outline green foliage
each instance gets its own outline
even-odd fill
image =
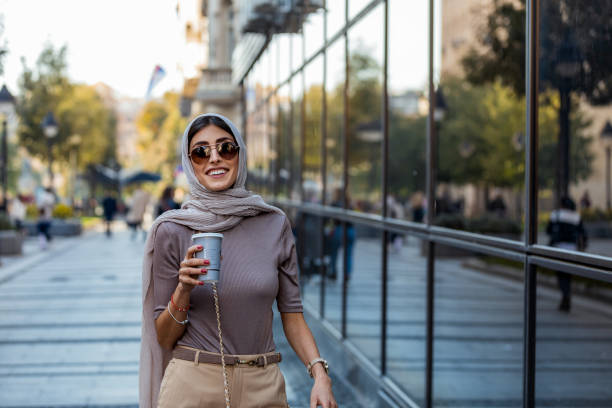
[[[73,212],[72,207],[60,203],[55,206],[53,210],[52,215],[54,218],[63,219],[71,218],[73,216]]]
[[[389,122],[389,149],[388,172],[388,185],[389,191],[395,194],[397,198],[404,200],[417,191],[424,191],[426,178],[425,172],[426,166],[426,139],[427,117],[422,116],[408,117],[391,112]]]
[[[33,203],[26,205],[26,218],[29,219],[35,219],[37,218],[39,214],[38,207]]]
[[[581,210],[581,216],[582,220],[586,222],[591,221],[612,221],[612,210],[591,209]]]
[[[517,139],[517,134],[525,132],[525,98],[516,94],[512,89],[498,81],[485,85],[475,85],[450,77],[441,85],[448,105],[447,115],[440,125],[439,138],[439,181],[457,184],[481,184],[499,187],[522,188],[524,181],[525,148]],[[554,182],[557,156],[558,112],[559,98],[556,93],[549,92],[542,95],[542,103],[539,116],[539,182],[542,187],[552,187]],[[587,178],[592,170],[592,154],[589,147],[593,137],[585,133],[590,124],[588,119],[576,104],[571,114],[570,137],[572,141],[570,155],[570,180],[576,182]],[[472,151],[464,157],[461,156],[461,146],[464,142],[472,146]]]
[[[13,224],[9,218],[6,213],[2,212],[1,214],[0,212],[0,230],[12,230],[15,228]]]
[[[79,168],[83,169],[93,163],[105,163],[115,156],[115,127],[116,121],[114,113],[105,106],[100,96],[89,86],[71,83],[67,77],[66,50],[65,46],[55,50],[52,45],[47,45],[40,55],[33,69],[29,68],[22,59],[23,71],[19,80],[20,94],[18,98],[17,111],[20,118],[18,133],[21,145],[25,147],[30,154],[46,160],[48,152],[47,140],[40,125],[47,112],[53,112],[58,123],[58,132],[52,141],[53,162],[68,164],[69,153],[71,149],[77,148],[79,156]],[[72,146],[68,141],[75,134],[80,135],[81,141],[79,146]]]
[[[138,133],[138,146],[143,169],[154,172],[161,172],[163,180],[168,183],[173,182],[173,173],[176,166],[180,161],[180,141],[188,121],[181,116],[179,109],[179,97],[178,93],[167,92],[161,101],[153,100],[148,102],[138,116],[136,122]]]
[[[497,216],[493,214],[486,214],[473,218],[467,218],[461,214],[450,214],[444,213],[435,217],[433,225],[472,232],[494,234],[509,234],[516,235],[521,233],[522,229],[520,223],[514,220]]]

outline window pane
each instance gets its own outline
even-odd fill
[[[291,144],[291,103],[288,85],[283,85],[278,92],[278,112],[277,129],[279,140],[279,168],[278,173],[279,177],[278,184],[278,193],[281,198],[289,198],[289,188],[291,176],[291,161],[292,157]]]
[[[350,0],[348,1],[349,13],[349,20],[355,17],[363,8],[369,4],[373,0]]]
[[[381,232],[368,226],[347,224],[347,231],[348,237],[346,247],[348,260],[345,269],[349,279],[347,293],[347,336],[356,347],[375,365],[380,368],[381,364],[380,356],[381,328]],[[340,247],[337,252],[337,257],[343,266],[344,247]],[[339,275],[336,281],[338,286],[342,286],[342,276]],[[342,232],[340,227],[336,234],[341,243]]]
[[[388,272],[388,296],[387,317],[388,321],[387,338],[387,365],[388,375],[400,385],[417,404],[424,406],[425,379],[426,297],[426,253],[421,250],[423,244],[419,238],[390,233],[389,239]]]
[[[298,247],[299,249],[298,254],[300,258],[302,267],[300,276],[302,285],[303,300],[308,303],[310,307],[320,313],[321,278],[322,256],[321,236],[322,218],[317,216],[311,215],[306,213],[302,213],[299,225],[304,231],[298,231],[298,239],[302,240]]]
[[[381,213],[381,155],[382,133],[382,71],[384,52],[382,46],[384,38],[384,7],[380,5],[369,14],[349,31],[350,67],[349,94],[349,117],[347,133],[349,149],[349,182],[348,186],[350,201],[346,206],[356,210],[371,213]]]
[[[543,0],[541,4],[540,69],[539,78],[541,93],[539,109],[539,153],[538,157],[540,230],[537,242],[570,250],[584,251],[605,256],[612,256],[612,225],[610,163],[612,144],[612,17],[612,3],[591,0],[579,2],[566,2]]]
[[[329,39],[334,36],[338,31],[344,27],[345,23],[345,0],[326,0],[327,14],[327,35]]]
[[[286,57],[291,55],[291,34],[278,34],[279,48],[279,81],[282,82],[286,81],[289,78],[291,70],[291,58]]]
[[[333,43],[327,50],[326,97],[327,132],[326,139],[327,162],[326,163],[327,190],[325,200],[328,205],[342,206],[341,198],[344,185],[343,172],[344,111],[345,63],[345,46],[344,39],[342,38]]]
[[[305,196],[301,200],[312,203],[321,203],[322,195],[322,183],[321,174],[322,162],[321,147],[322,119],[323,57],[321,54],[305,68],[305,82],[306,86],[305,95],[304,119],[305,131],[304,161],[303,176],[303,187]]]
[[[305,56],[307,60],[310,57],[323,46],[324,40],[324,10],[322,8],[313,13],[309,14],[303,26],[305,47]]]
[[[441,60],[438,75],[435,126],[438,132],[438,153],[435,224],[517,240],[522,239],[524,193],[525,65],[525,14],[523,2],[493,2],[490,7],[475,7],[473,2],[444,2],[440,4]]]
[[[304,96],[303,92],[304,86],[302,77],[303,73],[300,70],[291,80],[291,138],[290,142],[291,148],[291,169],[290,192],[289,197],[294,200],[299,200],[301,191],[300,182],[302,167],[302,131],[302,99]]]
[[[608,312],[612,295],[611,284],[540,268],[538,268],[537,302],[536,377],[536,407],[607,407],[612,406],[612,391],[610,384],[612,369],[612,318]]]
[[[293,72],[298,69],[299,69],[303,62],[303,55],[304,51],[303,46],[303,36],[301,32],[297,34],[291,34],[291,71]]]
[[[388,216],[410,220],[423,223],[425,206],[424,195],[426,179],[426,148],[428,104],[426,92],[428,80],[428,57],[427,42],[421,40],[428,36],[428,4],[424,2],[408,2],[400,0],[391,0],[389,4],[389,126],[388,205]]]
[[[434,360],[434,407],[522,407],[523,309],[523,270],[521,264],[499,258],[477,254],[437,244],[435,249]]]

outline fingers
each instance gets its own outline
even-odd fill
[[[208,265],[210,264],[209,260],[205,259],[197,258],[185,258],[180,264],[181,269],[182,268],[187,267],[200,267],[204,265]]]
[[[185,259],[189,259],[194,257],[196,252],[200,251],[204,248],[200,245],[194,245],[190,247],[189,247],[186,254]]]
[[[204,268],[183,267],[179,269],[179,281],[184,284],[196,286],[194,285],[201,285],[204,283],[197,279],[201,275],[206,275],[208,271]]]

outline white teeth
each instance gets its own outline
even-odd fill
[[[209,175],[217,175],[224,174],[225,172],[225,170],[220,169],[218,170],[214,170],[209,172]]]

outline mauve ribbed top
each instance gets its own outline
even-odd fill
[[[232,229],[223,231],[221,271],[218,287],[221,324],[225,352],[229,354],[258,354],[275,350],[272,332],[273,311],[272,306],[276,299],[279,312],[303,312],[299,289],[297,260],[294,239],[288,219],[283,215],[276,213],[265,213],[255,217],[248,217]],[[154,243],[153,266],[153,278],[156,319],[165,309],[171,295],[177,287],[179,265],[192,243],[191,235],[196,232],[187,227],[171,222],[162,222],[158,228]],[[194,287],[190,295],[189,323],[177,344],[219,353],[219,346],[213,296],[210,284]]]

